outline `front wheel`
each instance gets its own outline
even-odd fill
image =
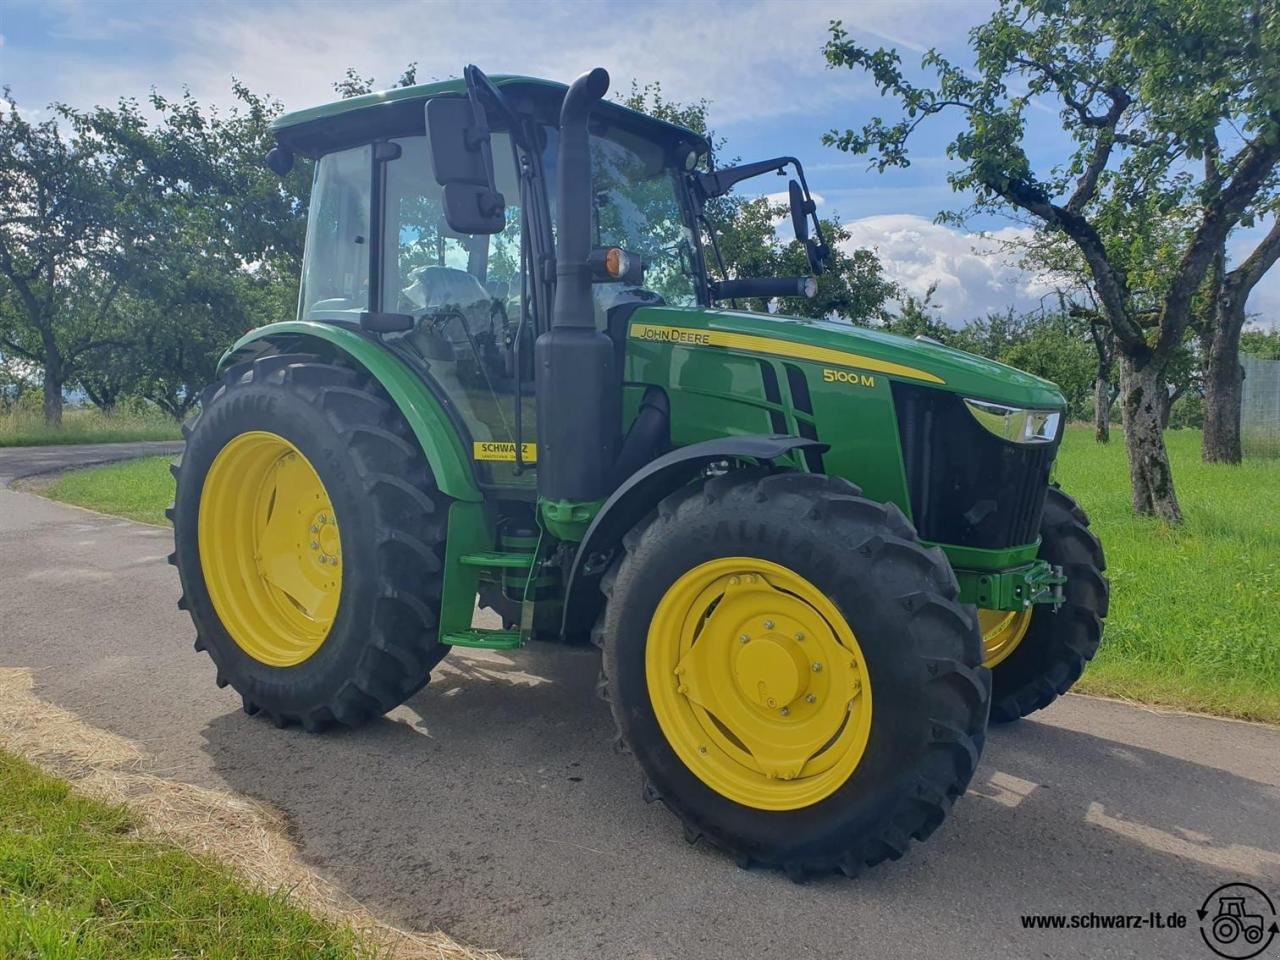
[[[175,466],[174,555],[184,592],[178,606],[189,611],[197,631],[196,647],[214,660],[219,686],[231,685],[242,697],[246,713],[263,713],[280,725],[296,721],[315,731],[336,722],[352,726],[390,710],[422,687],[447,649],[436,638],[447,499],[441,495],[402,418],[374,382],[352,370],[305,356],[276,355],[234,366],[203,398],[201,412],[188,432],[185,451]]]
[[[971,609],[956,603],[957,583],[942,552],[921,547],[910,524],[896,508],[867,500],[847,481],[824,476],[751,470],[708,480],[672,495],[625,540],[625,553],[603,581],[607,602],[597,634],[603,648],[605,683],[615,720],[641,766],[650,796],[657,796],[684,821],[689,838],[704,836],[745,863],[782,868],[794,877],[836,869],[852,874],[867,865],[902,856],[912,838],[923,839],[935,830],[969,782],[984,744],[990,677],[982,667],[980,639]]]

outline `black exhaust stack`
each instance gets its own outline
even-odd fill
[[[577,77],[566,93],[561,110],[558,155],[557,281],[551,329],[539,336],[535,345],[537,405],[538,493],[548,501],[592,501],[604,499],[611,491],[610,479],[619,441],[621,413],[621,381],[614,367],[614,348],[609,336],[595,328],[591,269],[587,261],[592,247],[592,183],[587,122],[592,107],[608,90],[609,74],[601,67]]]

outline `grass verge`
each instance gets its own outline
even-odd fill
[[[70,408],[65,411],[61,428],[49,428],[38,412],[17,411],[0,415],[0,447],[180,439],[180,428],[172,418],[157,409],[121,410],[108,417],[95,408]]]
[[[292,904],[285,894],[257,891],[241,884],[226,867],[208,858],[198,858],[166,842],[140,837],[134,816],[123,806],[108,804],[73,793],[67,784],[6,753],[0,753],[0,956],[17,960],[140,960],[178,957],[321,960],[374,957],[377,953],[352,930],[313,917]]]
[[[1169,431],[1167,441],[1186,522],[1180,529],[1131,515],[1126,456],[1121,437],[1106,445],[1095,444],[1089,427],[1071,426],[1067,431],[1056,472],[1057,481],[1083,504],[1106,550],[1112,587],[1112,606],[1101,651],[1076,689],[1081,691],[1254,720],[1280,722],[1280,556],[1280,460],[1255,460],[1238,467],[1205,465],[1200,459],[1200,433],[1192,430]],[[67,474],[44,492],[54,498],[159,524],[173,491],[165,457]]]
[[[173,458],[169,456],[160,456],[106,465],[63,474],[39,489],[40,493],[52,499],[82,506],[102,512],[152,524],[167,524],[163,511],[173,501],[174,481],[167,467]]]

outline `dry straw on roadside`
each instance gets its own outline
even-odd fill
[[[76,790],[99,800],[124,804],[136,813],[144,831],[198,855],[211,856],[229,865],[245,882],[271,891],[287,890],[295,904],[316,915],[353,927],[382,955],[398,960],[502,960],[496,953],[463,947],[442,932],[422,933],[401,930],[377,919],[358,902],[301,863],[296,847],[287,836],[285,817],[265,803],[144,773],[145,755],[135,743],[87,724],[72,713],[34,696],[31,670],[0,667],[0,747],[71,783]]]

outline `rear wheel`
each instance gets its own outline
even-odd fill
[[[1064,589],[1065,602],[1056,609],[1050,605],[1037,605],[1020,612],[979,611],[984,629],[985,659],[993,674],[992,722],[1010,722],[1046,706],[1071,688],[1099,647],[1109,603],[1109,583],[1104,575],[1105,561],[1101,544],[1090,530],[1087,515],[1072,498],[1054,486],[1048,492],[1042,520],[1039,558],[1062,567],[1067,579]]]
[[[436,640],[447,499],[441,495],[401,416],[373,382],[349,369],[304,356],[270,356],[231,368],[221,382],[208,390],[174,471],[178,488],[171,513],[183,596],[178,605],[189,611],[197,630],[196,646],[214,660],[220,687],[229,684],[241,694],[247,714],[262,712],[280,725],[296,721],[315,731],[336,722],[353,725],[388,711],[422,687],[447,649]]]
[[[911,838],[925,839],[968,785],[984,741],[990,677],[981,666],[981,643],[971,610],[956,603],[956,581],[942,552],[919,546],[911,526],[897,509],[867,500],[847,481],[819,475],[742,471],[686,488],[666,499],[625,541],[625,553],[604,580],[607,603],[596,635],[604,650],[605,685],[622,738],[632,749],[647,781],[646,794],[662,799],[683,821],[690,839],[704,836],[740,861],[783,868],[794,877],[836,869],[849,873],[904,853]]]

